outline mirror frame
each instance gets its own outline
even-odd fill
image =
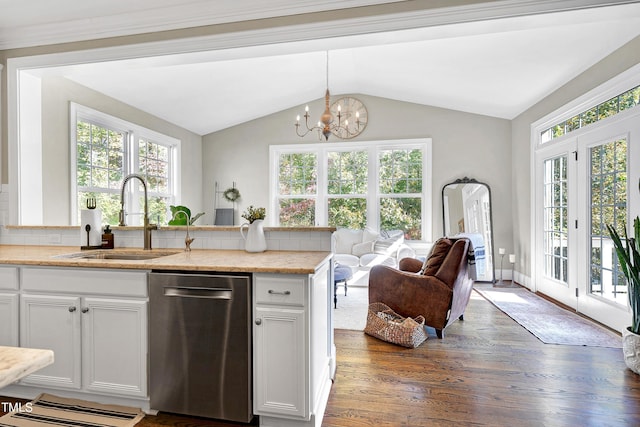
[[[491,259],[492,261],[491,276],[490,280],[476,280],[479,282],[485,282],[496,283],[496,268],[494,243],[493,224],[493,215],[492,210],[493,210],[491,193],[491,189],[489,185],[483,182],[465,176],[464,178],[459,178],[452,182],[446,183],[442,188],[441,194],[442,200],[441,199],[442,207],[442,217],[443,221],[442,226],[444,236],[447,237],[445,228],[446,220],[446,213],[444,199],[445,201],[445,189],[450,185],[457,184],[455,185],[474,184],[485,186],[488,192],[489,202],[489,221],[491,245]]]

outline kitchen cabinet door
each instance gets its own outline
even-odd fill
[[[83,387],[86,391],[134,396],[147,396],[147,301],[142,301],[99,298],[86,298],[82,300],[82,342],[83,352],[82,367]]]
[[[0,346],[8,346],[17,347],[19,334],[18,327],[18,314],[19,298],[17,293],[6,293],[0,292]]]
[[[306,360],[307,337],[305,331],[305,310],[256,306],[255,311],[254,339],[255,345],[254,352],[255,370],[254,374],[255,394],[255,414],[264,414],[283,415],[308,418],[308,388]]]
[[[40,348],[53,350],[55,359],[54,363],[23,379],[24,384],[77,389],[81,387],[80,375],[81,371],[81,357],[80,342],[81,336],[80,297],[24,294],[21,296],[20,317],[20,339],[22,347]]]

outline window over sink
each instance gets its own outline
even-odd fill
[[[85,208],[87,198],[95,198],[98,206],[102,211],[103,223],[113,225],[118,225],[118,213],[120,209],[120,194],[123,177],[131,173],[141,174],[147,183],[149,202],[149,216],[160,223],[166,223],[169,219],[169,207],[175,200],[179,147],[179,141],[173,138],[128,122],[81,105],[72,103],[70,116],[75,123],[71,131],[72,173],[71,181],[75,216],[71,219],[73,224],[80,224],[80,210]],[[129,215],[126,222],[131,225],[142,224],[142,215],[136,215],[143,210],[143,191],[140,185],[130,184],[127,188],[125,194]]]

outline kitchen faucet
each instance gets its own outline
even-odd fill
[[[177,210],[173,215],[172,220],[175,219],[178,214],[181,213],[185,216],[186,220],[186,224],[187,230],[186,228],[185,247],[185,251],[190,253],[191,249],[190,245],[195,240],[189,236],[189,223],[190,219],[188,214],[183,210]]]
[[[157,228],[157,224],[150,224],[149,221],[148,202],[147,185],[143,177],[138,174],[129,174],[124,178],[121,189],[121,209],[119,213],[119,226],[126,226],[124,204],[124,193],[127,182],[133,178],[140,180],[143,186],[144,192],[144,217],[143,221],[144,233],[144,250],[151,250],[151,231]]]

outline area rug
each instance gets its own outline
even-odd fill
[[[0,426],[15,427],[70,426],[95,427],[133,427],[145,416],[144,412],[138,408],[115,405],[105,405],[83,400],[63,398],[47,394],[42,394],[34,400],[21,405],[14,411],[0,417]]]
[[[475,286],[475,290],[494,305],[543,342],[549,344],[622,348],[621,337],[611,331],[572,312],[564,309],[526,289],[521,287],[501,288]]]
[[[364,330],[367,318],[368,298],[368,287],[361,287],[349,286],[346,297],[344,294],[344,288],[339,285],[337,295],[337,308],[333,309],[334,317],[334,329]]]

